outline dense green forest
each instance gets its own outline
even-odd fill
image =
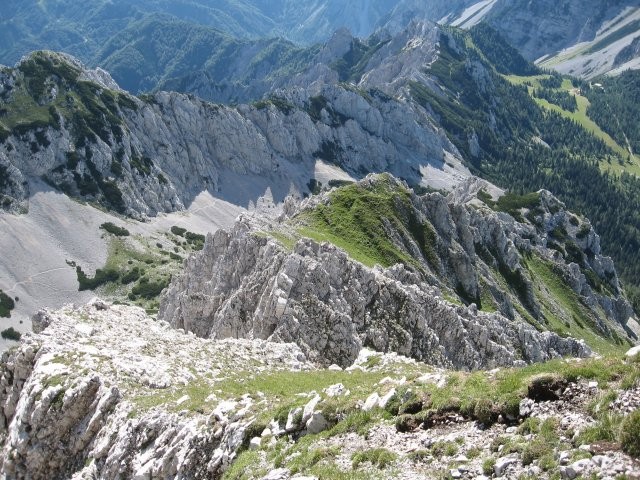
[[[540,71],[537,67],[523,58],[519,53],[498,31],[484,23],[479,23],[469,31],[475,44],[480,50],[487,60],[492,63],[498,73],[507,74],[512,74],[525,76],[538,74]]]
[[[592,84],[590,88],[586,84],[583,92],[591,103],[587,113],[601,128],[612,136],[621,146],[631,146],[634,153],[640,153],[640,71],[628,71],[617,77],[606,77],[598,80],[597,85]]]
[[[542,88],[540,89],[534,89],[533,95],[538,98],[544,99],[551,103],[556,105],[570,112],[575,112],[578,107],[576,97],[567,92],[554,90],[547,88]]]
[[[418,83],[413,83],[411,87],[414,98],[437,115],[450,138],[468,160],[475,173],[517,193],[521,193],[545,189],[550,190],[572,209],[589,217],[601,237],[604,252],[613,257],[636,309],[640,310],[640,258],[640,180],[627,174],[616,176],[602,172],[599,166],[601,160],[614,154],[605,143],[574,122],[556,113],[545,110],[538,106],[528,93],[526,87],[510,84],[485,60],[486,56],[470,42],[467,34],[451,28],[441,46],[441,57],[430,67],[430,74],[437,78],[447,95],[443,96]],[[484,63],[491,80],[491,91],[482,95],[467,59]],[[481,147],[480,155],[473,157],[469,145],[469,136],[475,131]],[[472,30],[470,34],[476,44],[477,34],[484,35],[484,31]],[[501,60],[504,66],[518,63],[507,58]]]

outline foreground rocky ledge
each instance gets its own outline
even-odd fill
[[[40,312],[35,319],[37,334],[26,336],[19,347],[4,354],[0,366],[0,475],[8,479],[96,478],[177,479],[241,478],[272,479],[305,478],[475,478],[483,475],[516,478],[522,475],[550,478],[595,475],[599,478],[640,475],[638,464],[627,453],[628,442],[617,436],[607,443],[597,440],[605,421],[617,431],[629,431],[640,404],[638,357],[560,361],[518,369],[468,373],[439,370],[398,355],[362,350],[351,367],[320,369],[308,362],[297,345],[247,340],[208,341],[170,328],[165,322],[156,322],[138,308],[108,305],[98,299],[87,306],[67,308],[57,312]]]
[[[150,478],[203,478],[216,477],[242,443],[244,431],[252,420],[249,409],[253,402],[248,396],[239,402],[226,402],[216,396],[217,385],[237,381],[233,375],[246,370],[257,376],[266,371],[311,369],[297,346],[256,341],[207,341],[170,329],[166,323],[153,321],[139,308],[107,305],[98,300],[89,306],[52,313],[40,312],[35,320],[38,328],[47,327],[38,335],[28,336],[19,347],[3,355],[0,397],[2,442],[2,471],[7,478],[68,478],[75,474],[80,478]],[[206,385],[206,398],[196,398],[196,394],[203,394]]]

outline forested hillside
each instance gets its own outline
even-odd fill
[[[588,113],[596,122],[620,144],[631,148],[634,153],[640,152],[640,71],[628,71],[617,77],[610,78],[606,77],[597,80],[596,85],[586,89],[586,95],[591,103]]]
[[[430,68],[429,73],[438,79],[444,90],[444,96],[418,83],[412,84],[413,98],[436,113],[451,139],[469,161],[477,174],[517,193],[549,189],[571,208],[590,218],[602,238],[605,252],[614,257],[636,309],[640,308],[640,262],[637,255],[640,250],[640,179],[625,172],[618,175],[607,172],[602,166],[619,155],[581,125],[553,111],[542,108],[530,96],[526,85],[516,85],[506,79],[485,60],[492,54],[484,54],[489,38],[495,38],[496,33],[477,27],[468,33],[455,29],[450,29],[442,43],[441,56]],[[517,60],[503,57],[499,64],[502,71],[509,65],[521,65]],[[473,62],[479,62],[487,68],[482,74],[470,67]],[[634,106],[621,110],[625,118],[631,119]],[[629,81],[627,76],[611,83],[617,86]],[[469,139],[477,136],[479,150],[475,149]],[[589,97],[600,95],[594,91]],[[476,45],[486,47],[479,50]]]

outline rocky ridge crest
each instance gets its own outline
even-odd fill
[[[348,253],[329,243],[320,243],[305,237],[304,228],[309,226],[307,213],[329,206],[339,193],[335,191],[308,199],[299,205],[292,201],[285,203],[285,214],[275,223],[242,216],[232,231],[219,231],[207,238],[204,250],[187,260],[184,273],[173,281],[162,300],[158,317],[204,338],[257,338],[297,343],[313,361],[350,365],[364,345],[380,351],[393,351],[438,366],[475,369],[542,361],[559,356],[583,356],[591,354],[586,344],[548,332],[539,332],[530,323],[544,331],[552,328],[542,311],[549,305],[536,296],[536,285],[526,266],[526,257],[530,255],[561,271],[586,311],[589,304],[596,330],[604,336],[623,331],[633,314],[620,289],[611,260],[600,255],[598,237],[587,223],[581,224],[586,233],[579,245],[592,253],[585,271],[607,278],[611,294],[594,293],[579,265],[567,262],[557,250],[550,249],[551,232],[561,224],[566,229],[574,217],[555,199],[543,191],[536,206],[539,226],[524,220],[520,223],[507,213],[495,213],[477,199],[478,181],[471,181],[448,198],[437,193],[420,196],[411,193],[399,181],[386,176],[368,177],[357,185],[343,188],[387,193],[399,203],[403,194],[410,200],[399,207],[400,215],[432,232],[430,249],[420,244],[407,228],[398,225],[393,218],[383,219],[383,228],[395,247],[413,261],[409,263],[370,268],[352,260]],[[455,291],[472,305],[459,307],[444,299],[457,297]],[[494,304],[493,313],[477,310],[482,300],[486,307]],[[286,237],[302,226],[301,234]],[[475,186],[472,202],[466,201]],[[580,227],[570,225],[575,234]]]
[[[5,110],[0,147],[0,162],[2,205],[5,210],[18,211],[27,207],[30,177],[43,177],[52,185],[71,195],[98,202],[121,213],[137,217],[182,209],[200,192],[207,190],[218,197],[246,206],[270,188],[277,202],[292,192],[306,193],[318,159],[334,164],[356,176],[372,171],[389,171],[418,183],[424,181],[420,169],[430,166],[455,183],[468,176],[456,148],[423,112],[417,116],[415,108],[406,102],[384,95],[366,94],[359,90],[336,85],[320,85],[309,90],[301,89],[254,104],[231,107],[211,104],[187,95],[163,92],[138,99],[116,89],[105,72],[85,70],[78,62],[51,52],[40,52],[27,57],[14,69],[4,69],[0,75],[0,93]],[[26,101],[35,120],[26,123],[14,108],[19,101]]]
[[[628,352],[627,359],[558,360],[540,369],[503,369],[467,374],[436,369],[394,353],[383,354],[363,348],[353,365],[343,370],[335,364],[324,370],[308,362],[298,346],[254,340],[203,340],[150,318],[139,308],[112,305],[96,299],[84,307],[68,306],[58,312],[40,311],[34,319],[35,334],[26,335],[20,345],[0,358],[0,475],[8,480],[64,478],[215,479],[241,475],[261,480],[320,479],[324,468],[346,475],[387,475],[392,471],[406,478],[449,474],[455,478],[476,478],[480,475],[511,478],[526,474],[548,478],[559,473],[565,478],[594,473],[607,480],[623,472],[631,478],[640,472],[638,462],[617,445],[610,442],[585,442],[604,414],[628,421],[638,410],[637,347]],[[369,452],[384,453],[384,464],[369,458]]]

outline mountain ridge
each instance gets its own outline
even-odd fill
[[[612,260],[601,256],[598,237],[588,223],[581,223],[546,191],[530,198],[503,197],[499,205],[520,204],[506,213],[492,213],[488,183],[473,179],[459,186],[446,198],[438,193],[417,196],[395,179],[383,173],[308,199],[299,206],[289,200],[282,216],[272,222],[243,216],[231,231],[220,230],[208,238],[204,249],[188,260],[183,273],[175,277],[161,301],[158,318],[205,338],[254,338],[298,343],[308,357],[316,362],[352,364],[362,347],[391,351],[444,367],[488,369],[518,361],[507,353],[520,352],[524,361],[538,361],[568,348],[575,356],[579,346],[563,345],[559,337],[537,338],[538,331],[555,330],[563,334],[579,330],[594,348],[605,348],[598,337],[608,337],[614,346],[623,338],[636,338],[640,330],[617,282]],[[556,276],[574,292],[551,300],[542,295],[536,276]],[[443,296],[474,305],[457,309],[442,301]],[[571,259],[557,254],[559,243],[574,252]],[[572,324],[578,316],[594,330]],[[493,325],[484,333],[475,332],[482,325]],[[566,331],[559,318],[573,327]],[[511,331],[526,326],[530,330]]]

